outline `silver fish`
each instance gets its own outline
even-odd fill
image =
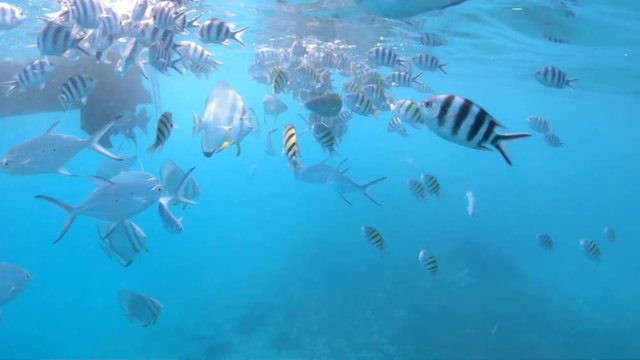
[[[9,30],[18,27],[27,17],[21,8],[8,4],[9,3],[0,2],[0,30]]]
[[[551,132],[550,132],[546,134],[545,135],[544,139],[547,145],[551,147],[564,147],[565,143],[555,134]]]
[[[160,302],[148,296],[142,294],[121,290],[118,295],[120,305],[127,315],[130,321],[134,320],[142,324],[142,326],[146,327],[156,324],[159,314],[164,307]]]
[[[616,234],[615,230],[611,227],[610,226],[606,226],[603,230],[603,232],[607,240],[608,240],[611,242],[615,242],[616,238]]]
[[[20,266],[5,262],[0,262],[0,307],[1,307],[8,303],[18,296],[27,286],[31,280],[31,273]],[[2,313],[0,308],[0,318]]]
[[[166,160],[163,164],[160,170],[160,178],[170,196],[176,198],[184,198],[192,201],[198,196],[200,195],[201,191],[196,179],[192,176],[188,177],[181,191],[179,192],[181,180],[187,177],[187,172],[183,171],[177,164],[170,160]]]
[[[169,208],[169,204],[171,200],[169,197],[164,197],[159,199],[158,204],[158,208],[160,217],[163,223],[165,228],[170,232],[175,233],[179,233],[183,231],[182,218],[176,218],[170,210]]]
[[[133,9],[132,10],[131,19],[134,21],[139,21],[143,20],[144,17],[148,7],[148,0],[137,0],[134,5]]]
[[[266,115],[271,115],[276,117],[280,114],[285,112],[288,110],[288,106],[284,102],[274,95],[266,94],[263,98],[263,110]]]
[[[42,135],[36,137],[23,142],[13,147],[4,155],[0,161],[0,171],[12,175],[29,175],[47,173],[56,173],[64,175],[72,175],[64,169],[64,165],[83,149],[89,148],[109,158],[116,160],[120,160],[120,158],[112,154],[98,143],[100,139],[110,128],[114,122],[109,123],[99,131],[94,134],[89,138],[84,140],[68,135],[53,134],[53,130],[58,123],[57,121]]]
[[[121,223],[115,225],[107,223],[99,224],[98,231],[99,236],[102,241],[102,248],[109,257],[115,256],[117,261],[124,267],[131,265],[137,254],[143,251],[148,251],[146,244],[147,236],[141,228],[129,220],[126,220]]]

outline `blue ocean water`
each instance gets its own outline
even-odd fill
[[[172,111],[175,127],[163,150],[150,154],[143,150],[155,137],[138,133],[138,147],[126,142],[122,151],[140,157],[135,167],[156,174],[167,158],[193,171],[202,191],[196,205],[173,210],[184,221],[182,234],[167,233],[154,205],[133,219],[147,234],[149,251],[139,254],[131,266],[123,267],[101,250],[94,219],[79,217],[59,244],[51,245],[65,221],[64,212],[33,197],[43,193],[76,205],[96,186],[83,176],[67,177],[55,174],[24,176],[1,175],[0,259],[27,268],[33,277],[24,292],[2,308],[0,324],[0,359],[92,358],[135,359],[640,359],[640,290],[634,283],[640,271],[636,204],[640,202],[638,128],[634,117],[639,91],[638,3],[631,1],[473,1],[401,19],[382,18],[348,2],[207,2],[195,7],[207,17],[219,16],[239,26],[248,25],[244,47],[237,44],[206,46],[223,65],[207,79],[188,75],[154,73],[160,94],[152,104],[142,104],[152,116],[151,129],[155,129],[159,111]],[[512,132],[532,132],[525,120],[532,113],[544,116],[567,146],[550,148],[540,134],[505,145],[514,165],[508,167],[497,152],[472,150],[446,141],[426,128],[412,129],[406,138],[386,131],[390,113],[369,117],[354,115],[331,163],[348,158],[349,175],[362,184],[383,176],[389,177],[369,190],[379,207],[360,194],[348,194],[349,205],[329,186],[298,181],[280,150],[283,124],[296,125],[302,164],[314,164],[329,158],[297,115],[310,113],[289,95],[279,96],[290,108],[275,121],[277,156],[267,155],[265,137],[272,120],[261,121],[260,135],[250,134],[243,141],[240,157],[231,148],[206,159],[192,130],[192,112],[203,113],[207,96],[218,80],[225,79],[261,117],[263,97],[272,87],[252,80],[249,71],[257,48],[290,44],[295,36],[311,41],[343,40],[354,54],[364,55],[378,41],[397,48],[402,57],[426,50],[410,40],[416,33],[440,33],[448,43],[432,51],[445,61],[447,73],[425,72],[421,78],[438,93],[462,95],[485,108]],[[43,132],[58,120],[57,132],[83,137],[79,110],[0,118],[0,153]],[[53,11],[53,4],[21,3],[30,17],[20,27],[0,35],[10,51],[3,57],[24,62],[39,55],[31,45],[40,26],[34,17]],[[120,289],[150,295],[165,305],[156,324],[147,328],[129,320],[117,301]],[[425,172],[436,175],[442,186],[441,198],[419,201],[409,192],[406,181]],[[573,89],[552,89],[537,82],[532,74],[541,66],[555,66],[578,78]],[[73,174],[93,175],[105,158],[86,149],[66,166]],[[385,249],[382,255],[360,234],[362,225],[373,225],[384,235]],[[594,239],[601,249],[601,262],[589,261],[578,245],[580,238]],[[420,249],[426,249],[438,259],[438,275],[432,277],[417,260]],[[392,89],[393,97],[421,101],[433,95],[409,89]],[[544,251],[535,238],[545,232],[554,238],[554,251]],[[477,215],[469,217],[464,194],[470,190],[476,195]],[[550,32],[568,39],[568,45],[549,42],[541,34]],[[602,231],[606,225],[616,229],[616,242],[607,241]],[[333,72],[333,83],[338,94],[347,78]]]

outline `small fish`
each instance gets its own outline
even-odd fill
[[[79,46],[82,39],[77,33],[73,33],[71,28],[58,24],[50,20],[40,18],[45,22],[45,24],[38,34],[37,43],[41,55],[46,56],[61,56],[71,49],[76,49],[88,55],[92,55]]]
[[[442,94],[430,98],[420,104],[423,117],[428,127],[439,136],[444,139],[463,146],[484,150],[488,150],[492,147],[500,153],[509,166],[513,164],[502,146],[502,142],[529,137],[529,133],[514,133],[502,134],[495,132],[496,128],[502,127],[493,116],[472,101],[459,96]]]
[[[345,93],[357,92],[361,90],[361,85],[354,81],[348,81],[344,83],[343,84],[342,88]]]
[[[565,87],[574,88],[573,83],[578,79],[569,79],[567,75],[556,67],[549,66],[538,69],[534,74],[534,77],[542,84],[548,87],[556,88],[561,89]]]
[[[67,79],[60,87],[60,94],[58,97],[64,110],[66,111],[77,104],[85,105],[88,99],[88,98],[95,89],[96,85],[96,80],[90,76],[84,75],[74,75]]]
[[[547,145],[551,147],[563,147],[566,145],[565,144],[558,136],[553,133],[550,132],[546,134],[544,138]]]
[[[300,155],[297,139],[296,131],[295,127],[291,124],[287,124],[284,128],[283,135],[283,154],[285,154],[288,160],[290,165],[293,167],[295,172],[299,169],[301,165],[298,159]]]
[[[228,39],[233,39],[241,45],[246,46],[241,37],[248,28],[248,26],[246,26],[236,30],[232,30],[232,25],[222,20],[216,18],[212,18],[204,22],[199,26],[198,35],[203,43],[214,43],[228,45]]]
[[[142,324],[142,326],[146,327],[156,324],[159,314],[164,307],[161,303],[154,299],[145,295],[128,291],[121,290],[118,295],[120,305],[127,315],[130,321],[134,320]]]
[[[425,46],[436,47],[444,45],[444,41],[440,35],[433,33],[428,33],[421,35],[418,40],[421,44]]]
[[[386,93],[384,88],[372,84],[364,86],[361,90],[362,94],[366,96],[374,105],[378,109],[382,111],[387,111],[391,109],[389,102],[391,102],[390,98]]]
[[[430,86],[424,83],[420,82],[413,82],[411,85],[412,88],[417,90],[422,93],[433,93],[434,91]]]
[[[275,96],[270,94],[266,94],[263,98],[263,110],[265,114],[277,117],[280,114],[288,110],[288,106],[281,100]]]
[[[606,226],[603,230],[605,237],[605,238],[611,242],[615,242],[616,238],[616,234],[615,230],[611,227],[610,226]]]
[[[2,82],[1,85],[8,86],[5,95],[7,96],[13,93],[16,89],[20,92],[33,88],[39,88],[40,90],[44,89],[46,82],[50,79],[54,72],[56,65],[46,58],[35,60],[21,70],[14,76],[14,80]]]
[[[550,235],[546,234],[540,234],[535,237],[542,248],[549,251],[553,250],[553,241]]]
[[[336,153],[335,146],[337,142],[336,138],[330,128],[326,124],[322,123],[314,123],[312,126],[313,135],[316,141],[325,149],[329,151],[329,156],[332,157]]]
[[[375,115],[379,112],[375,108],[373,102],[362,93],[358,92],[359,93],[349,93],[344,96],[344,102],[349,109],[353,112],[363,116]]]
[[[476,214],[476,210],[475,197],[474,193],[471,191],[467,191],[465,195],[465,197],[467,201],[467,211],[469,216],[472,217]]]
[[[441,189],[439,181],[435,176],[426,173],[422,173],[420,177],[420,179],[422,183],[430,194],[436,197],[440,197],[440,191]]]
[[[176,218],[170,210],[168,205],[170,201],[170,197],[161,197],[158,202],[158,208],[160,217],[164,225],[165,229],[172,233],[180,233],[183,231],[182,218]]]
[[[30,272],[19,266],[5,262],[0,262],[0,308],[16,298],[27,286],[30,282],[32,277]],[[2,313],[0,309],[0,319]]]
[[[182,41],[175,44],[174,49],[181,55],[183,59],[186,59],[193,63],[211,66],[214,70],[218,70],[218,67],[223,64],[212,57],[215,55],[208,51],[197,43],[190,41]]]
[[[424,266],[427,271],[429,271],[434,277],[437,273],[438,269],[438,263],[436,258],[428,252],[425,250],[420,250],[418,258],[420,263]]]
[[[99,30],[107,35],[118,36],[123,32],[122,22],[122,18],[118,12],[109,7],[105,7],[103,13],[100,18]]]
[[[289,53],[294,56],[299,58],[304,56],[307,52],[306,46],[304,44],[302,40],[295,40],[292,44],[291,48],[289,49]]]
[[[404,137],[408,137],[408,133],[406,128],[403,124],[401,119],[397,116],[393,116],[389,122],[387,129],[388,132],[395,132],[399,134]]]
[[[382,236],[378,230],[372,226],[362,226],[361,231],[366,240],[370,242],[373,246],[377,248],[381,251],[384,251],[384,240]]]
[[[420,181],[412,179],[408,179],[410,180],[407,180],[407,184],[412,195],[417,198],[423,200],[426,198],[426,191],[423,185]]]
[[[330,117],[337,116],[340,112],[342,108],[342,98],[338,94],[332,93],[320,95],[313,98],[305,102],[305,107],[309,110],[321,116]]]
[[[178,73],[182,75],[183,71],[177,66],[182,60],[184,58],[179,58],[175,60],[171,60],[171,52],[167,49],[165,44],[161,41],[154,41],[149,47],[148,55],[149,57],[149,64],[161,73],[165,75],[169,75],[169,70],[170,68],[174,70]]]
[[[8,4],[9,3],[0,2],[0,30],[10,30],[19,26],[27,17],[21,8]]]
[[[116,225],[105,223],[101,223],[98,228],[98,232],[99,236],[102,241],[102,247],[105,253],[110,257],[115,256],[117,261],[123,266],[127,267],[131,265],[137,254],[143,251],[148,251],[146,244],[147,236],[141,228],[129,220],[126,220],[121,223]]]
[[[81,27],[87,29],[95,29],[99,27],[101,18],[104,12],[103,6],[99,0],[73,0],[72,5],[69,5],[71,18]]]
[[[600,254],[600,250],[598,246],[594,240],[584,239],[580,239],[579,244],[580,248],[587,257],[591,260],[599,263],[601,258]]]
[[[380,46],[376,46],[368,51],[367,56],[369,61],[376,65],[381,66],[390,67],[394,67],[398,65],[401,65],[407,61],[400,58],[395,51],[389,48],[384,47]]]
[[[288,76],[286,72],[280,67],[277,66],[273,68],[271,79],[272,77],[272,82],[273,94],[275,95],[286,92],[287,88],[288,80]]]
[[[201,191],[198,183],[192,175],[187,176],[187,172],[181,169],[177,164],[170,160],[166,160],[161,167],[160,172],[160,180],[164,185],[166,190],[173,199],[186,199],[191,202],[200,195]],[[181,183],[184,178],[186,182],[185,182],[181,189]],[[185,208],[187,205],[185,202]]]
[[[434,71],[440,70],[442,73],[447,74],[444,68],[446,64],[440,62],[438,58],[432,55],[423,53],[417,55],[412,58],[413,64],[421,70]]]
[[[155,142],[147,148],[147,152],[154,152],[162,148],[169,137],[171,133],[173,127],[172,114],[171,112],[164,112],[160,117],[158,121]]]
[[[391,109],[395,115],[399,117],[403,121],[415,126],[423,125],[425,121],[422,116],[422,113],[420,107],[417,103],[407,99],[398,100],[391,104]]]
[[[527,117],[526,121],[530,128],[540,133],[545,134],[552,132],[551,126],[549,124],[542,116],[536,115],[532,115]]]
[[[160,1],[155,4],[151,9],[151,17],[155,26],[161,29],[168,29],[174,27],[174,20],[178,12],[178,8],[176,4],[171,1]]]
[[[134,21],[139,21],[143,20],[144,17],[148,7],[148,0],[136,0],[132,11],[131,18]]]
[[[398,72],[393,72],[386,77],[385,81],[388,85],[398,87],[412,87],[414,83],[419,83],[418,78],[423,74],[421,73],[414,76],[412,73],[408,72],[396,71]]]

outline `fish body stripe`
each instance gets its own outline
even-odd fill
[[[470,142],[474,139],[481,129],[485,123],[489,115],[488,114],[484,109],[479,109],[470,128],[469,132],[467,136],[467,141]]]
[[[448,95],[450,96],[446,97],[441,106],[439,112],[437,116],[438,122],[438,126],[442,127],[445,125],[446,119],[447,114],[456,96],[452,95]]]
[[[458,109],[455,115],[454,121],[451,132],[452,136],[457,136],[463,123],[466,119],[470,112],[473,104],[470,100],[464,99]]]

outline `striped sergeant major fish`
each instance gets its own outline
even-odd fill
[[[322,147],[324,149],[328,151],[330,157],[333,157],[336,152],[335,147],[337,143],[337,140],[333,132],[330,127],[325,124],[320,122],[321,123],[315,123],[311,126],[314,138]]]
[[[579,244],[580,248],[587,257],[591,260],[596,262],[600,262],[601,258],[600,254],[600,250],[598,246],[594,240],[584,239],[584,238],[579,240]]]
[[[395,132],[399,134],[404,137],[408,137],[408,133],[406,128],[403,124],[401,119],[397,116],[393,116],[389,122],[387,129],[388,132]]]
[[[104,9],[100,1],[101,0],[74,0],[67,2],[71,17],[80,27],[87,29],[95,29],[99,27],[101,18],[104,13]]]
[[[149,146],[146,150],[148,152],[154,152],[159,149],[161,149],[170,135],[173,127],[172,114],[171,112],[163,112],[158,121],[155,140],[153,144]]]
[[[435,276],[438,270],[438,263],[436,258],[427,251],[425,250],[420,250],[418,257],[419,261],[423,266],[426,270],[434,276]]]
[[[535,237],[542,248],[549,251],[553,250],[553,241],[550,235],[549,235],[545,233],[543,234],[539,234]]]
[[[426,198],[426,190],[422,183],[420,181],[412,179],[408,179],[410,180],[407,180],[407,184],[410,191],[413,196],[421,200],[427,199]]]
[[[446,64],[440,62],[438,58],[432,55],[423,53],[421,54],[415,55],[412,59],[413,64],[421,70],[434,71],[440,70],[442,73],[447,74],[444,68]]]
[[[432,47],[438,47],[444,45],[444,40],[440,35],[433,33],[425,33],[418,38],[418,40],[422,45]]]
[[[96,85],[96,80],[90,76],[84,75],[75,75],[72,76],[60,86],[60,94],[58,97],[62,106],[65,111],[77,104],[85,105],[88,99],[88,98],[95,89]]]
[[[365,116],[373,115],[376,116],[378,112],[375,108],[373,102],[361,92],[355,93],[349,93],[344,96],[343,100],[347,107],[353,112],[360,115]]]
[[[232,39],[239,43],[240,45],[245,46],[245,44],[240,36],[249,28],[246,26],[236,30],[232,30],[233,26],[229,23],[217,18],[213,18],[204,22],[199,26],[198,35],[203,43],[214,43],[226,45],[229,43],[228,39]]]
[[[152,43],[148,50],[149,62],[152,66],[161,73],[165,75],[169,75],[169,67],[182,75],[183,71],[177,65],[181,62],[182,58],[179,58],[175,60],[171,59],[172,52],[166,48],[164,44],[160,41],[155,41],[157,42]]]
[[[444,139],[457,144],[475,149],[490,150],[490,146],[497,149],[509,166],[513,164],[502,146],[502,142],[532,136],[528,133],[513,133],[501,134],[496,132],[496,128],[503,127],[495,118],[478,105],[467,99],[459,96],[447,94],[440,94],[432,97],[420,103],[422,113],[428,127],[438,135]]]
[[[417,79],[423,74],[419,72],[416,76],[409,72],[403,72],[399,71],[397,72],[393,72],[386,77],[385,80],[386,84],[396,87],[412,87],[414,83],[419,85],[420,81]]]
[[[436,177],[430,174],[425,173],[421,173],[420,179],[426,190],[432,195],[436,197],[440,197],[440,191],[441,189],[439,181]]]
[[[284,128],[283,133],[283,154],[286,155],[287,159],[289,163],[294,169],[295,174],[301,166],[301,164],[298,160],[300,153],[298,145],[296,131],[295,127],[291,124],[287,124]]]
[[[196,43],[191,41],[182,41],[177,43],[176,43],[174,47],[176,52],[181,55],[183,59],[190,61],[192,63],[204,65],[208,66],[215,70],[217,70],[222,63],[214,59],[214,54],[208,51],[203,47]]]
[[[9,3],[0,2],[0,30],[9,30],[18,27],[27,17],[21,8],[8,4]]]
[[[422,125],[426,122],[423,118],[421,110],[419,105],[411,100],[406,99],[398,100],[391,104],[391,108],[395,116],[397,116],[404,122],[406,122],[414,126]]]
[[[45,87],[46,83],[53,74],[56,65],[46,58],[35,60],[21,70],[14,76],[14,80],[7,81],[0,83],[1,85],[8,86],[5,95],[7,96],[13,93],[16,89],[20,92],[33,88],[38,88],[41,90]]]
[[[532,115],[527,117],[526,121],[530,128],[540,133],[545,134],[552,132],[552,129],[548,122],[541,116],[537,115]]]
[[[544,139],[547,145],[551,147],[564,147],[565,143],[555,134],[551,132],[550,132],[546,134],[545,135]]]
[[[368,51],[367,57],[370,62],[376,65],[381,66],[390,67],[401,66],[408,61],[407,60],[400,58],[396,52],[392,49],[385,47],[380,46],[376,46]]]
[[[370,243],[375,247],[381,251],[384,251],[384,240],[382,236],[378,230],[372,226],[366,225],[361,227],[361,231],[366,240]]]
[[[572,79],[568,78],[568,75],[557,68],[552,66],[547,66],[539,69],[534,73],[534,77],[542,84],[548,87],[556,88],[561,89],[565,87],[574,88],[573,83],[578,79]]]
[[[59,24],[51,20],[43,18],[37,18],[46,23],[39,32],[37,38],[37,45],[41,55],[61,56],[69,50],[74,49],[78,50],[87,55],[92,56],[79,45],[82,39],[79,33],[74,32],[71,28]]]

